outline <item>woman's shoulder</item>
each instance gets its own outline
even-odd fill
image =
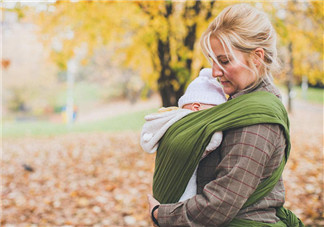
[[[280,91],[274,84],[270,79],[266,78],[265,78],[255,87],[250,89],[241,91],[231,96],[230,99],[233,99],[245,94],[247,94],[259,91],[265,91],[270,93],[274,95],[280,99],[281,101],[282,99],[282,97]]]
[[[269,80],[271,79],[264,79],[261,83],[259,87],[255,90],[258,91],[266,91],[275,95],[276,96],[281,100],[282,100],[282,98],[280,90],[276,87],[272,81]]]

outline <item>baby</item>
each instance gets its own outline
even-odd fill
[[[212,76],[212,70],[208,68],[200,70],[199,76],[190,83],[184,95],[178,100],[178,107],[161,108],[158,112],[145,116],[146,123],[143,126],[141,134],[141,145],[144,151],[149,153],[153,153],[157,151],[159,145],[159,141],[171,125],[193,111],[197,111],[207,109],[223,103],[227,100],[220,84]],[[189,181],[185,190],[179,201],[183,201],[190,198],[196,194],[197,188],[196,177],[198,165]],[[203,154],[201,159],[202,159],[221,144],[222,138],[222,132],[216,132],[212,137]]]

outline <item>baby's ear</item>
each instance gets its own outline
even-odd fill
[[[201,107],[200,103],[192,103],[191,108],[192,111],[199,111],[200,109],[200,105]]]

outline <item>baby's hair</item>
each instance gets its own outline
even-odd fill
[[[202,50],[205,56],[211,64],[215,62],[222,70],[226,71],[218,61],[212,50],[210,42],[210,38],[217,38],[220,42],[225,51],[227,59],[230,54],[234,60],[238,60],[235,55],[233,49],[240,51],[248,55],[248,67],[241,62],[242,66],[247,68],[257,76],[257,79],[251,87],[256,86],[265,77],[272,79],[272,72],[279,71],[280,67],[279,60],[277,54],[277,40],[276,33],[267,15],[263,12],[247,4],[235,4],[224,9],[212,22],[207,29],[202,35],[200,43]],[[262,48],[264,51],[264,60],[257,56],[254,52],[257,48]],[[256,57],[261,64],[260,70],[258,70],[253,62]]]

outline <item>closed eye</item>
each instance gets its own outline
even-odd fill
[[[220,64],[225,65],[229,63],[230,62],[230,58],[226,56],[222,55],[220,56],[218,56],[218,62],[219,60]]]
[[[220,61],[221,64],[225,65],[229,63],[229,61],[227,60],[225,61]]]

